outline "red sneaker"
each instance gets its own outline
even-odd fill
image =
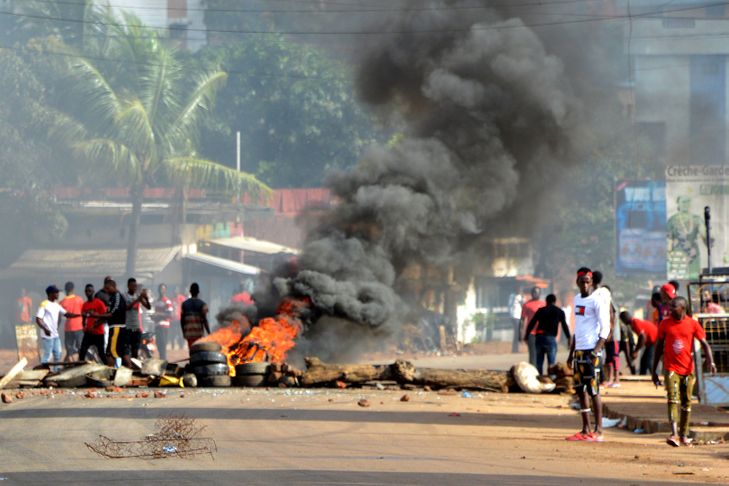
[[[593,432],[589,434],[588,434],[584,440],[588,442],[604,442],[604,437],[602,434],[598,434],[594,432]]]

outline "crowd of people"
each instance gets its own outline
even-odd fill
[[[717,372],[703,326],[689,315],[688,300],[678,294],[680,286],[677,281],[670,281],[654,289],[648,319],[635,318],[628,310],[617,311],[609,286],[603,285],[603,273],[584,267],[577,270],[576,283],[579,291],[573,301],[574,331],[571,337],[564,310],[556,306],[556,298],[552,293],[541,302],[539,288],[531,289],[531,299],[522,306],[518,329],[523,340],[528,343],[530,360],[542,374],[545,355],[550,366],[556,364],[557,338],[560,326],[569,344],[568,366],[573,369],[575,389],[579,400],[582,430],[566,438],[570,441],[603,442],[600,386],[620,387],[620,354],[624,354],[628,366],[633,374],[650,375],[656,386],[663,384],[667,392],[668,417],[672,432],[666,442],[672,446],[691,445],[689,430],[692,397],[695,380],[695,369],[692,352],[694,339],[700,343],[709,371]],[[724,311],[710,291],[703,291],[700,300],[700,311],[704,313],[719,313]],[[660,368],[663,374],[662,384],[658,374]],[[590,416],[594,414],[594,425],[590,423]]]
[[[60,289],[52,284],[45,289],[46,298],[41,302],[35,314],[35,323],[39,329],[39,347],[41,363],[94,359],[104,362],[110,366],[132,366],[131,358],[139,358],[143,343],[152,341],[153,336],[161,359],[166,359],[174,332],[173,323],[177,324],[188,346],[210,331],[208,320],[208,306],[199,296],[201,287],[196,283],[191,284],[187,296],[178,292],[173,296],[168,296],[167,286],[163,283],[158,285],[156,299],[147,288],[141,288],[135,278],[128,278],[125,290],[119,289],[115,280],[109,276],[104,279],[101,289],[97,291],[92,283],[84,285],[83,297],[76,294],[74,282],[67,282],[64,287],[64,297],[60,299]],[[24,290],[18,300],[19,318],[30,322],[32,301]],[[63,357],[62,342],[66,352]]]

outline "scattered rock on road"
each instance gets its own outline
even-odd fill
[[[362,399],[357,402],[357,404],[361,407],[369,407],[371,406],[370,402],[366,399]]]
[[[8,404],[13,402],[13,399],[11,395],[4,393],[2,393],[1,396],[2,402]]]

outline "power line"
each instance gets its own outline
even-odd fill
[[[269,35],[273,34],[294,35],[409,35],[467,32],[474,30],[484,31],[493,30],[509,30],[517,28],[534,28],[607,21],[624,20],[630,18],[645,18],[668,13],[675,13],[729,5],[729,0],[705,5],[685,7],[664,10],[650,11],[629,15],[600,16],[587,18],[516,25],[512,24],[500,25],[481,25],[475,24],[468,28],[456,29],[452,28],[438,29],[403,30],[338,31],[280,31],[192,28],[185,28],[189,32],[201,32],[227,34],[252,35]],[[81,19],[73,19],[0,11],[0,15],[4,15],[41,20],[97,25],[101,26],[124,27],[125,23],[120,23],[89,21]],[[141,29],[166,30],[180,30],[173,27],[154,27],[143,25]]]
[[[37,52],[31,52],[36,54],[75,58],[96,61],[123,64],[135,64],[144,65],[152,67],[157,67],[161,64],[147,61],[113,58],[107,57],[86,55],[60,51],[41,51]],[[321,76],[317,76],[290,74],[273,74],[251,73],[251,71],[244,71],[220,69],[228,75],[238,75],[256,78],[270,78],[274,79],[281,78],[290,78],[302,80],[325,80],[329,78]],[[16,46],[8,46],[0,45],[0,50],[3,49],[18,51],[25,53],[29,52],[27,48]]]
[[[319,8],[320,0],[310,0],[313,6],[307,9],[271,8],[258,8],[226,9],[205,7],[201,8],[190,8],[158,7],[145,5],[133,6],[127,5],[97,4],[101,7],[108,7],[129,10],[174,11],[226,13],[306,13],[317,14],[340,13],[381,12],[445,11],[466,10],[485,10],[497,8],[507,8],[548,7],[548,6],[573,4],[607,0],[562,0],[542,1],[538,0],[525,3],[507,3],[484,5],[454,5],[439,7],[419,7],[405,6],[390,8],[362,8],[353,3],[324,2],[330,5],[355,7],[342,9]],[[87,3],[61,0],[34,0],[38,2],[52,4],[85,6]],[[277,0],[290,2],[292,0]]]

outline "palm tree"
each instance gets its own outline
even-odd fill
[[[182,194],[189,187],[214,188],[233,194],[237,191],[247,191],[255,197],[270,192],[269,188],[252,176],[215,162],[199,158],[195,151],[201,118],[213,107],[216,93],[228,78],[225,72],[200,72],[185,66],[178,55],[131,14],[124,14],[121,20],[106,20],[110,38],[104,50],[111,61],[74,57],[69,58],[69,74],[73,91],[83,102],[82,109],[75,115],[85,132],[81,139],[72,141],[73,148],[87,160],[94,162],[93,172],[110,170],[128,185],[133,203],[128,238],[126,270],[129,276],[135,273],[138,235],[145,188],[162,180],[171,184]]]

